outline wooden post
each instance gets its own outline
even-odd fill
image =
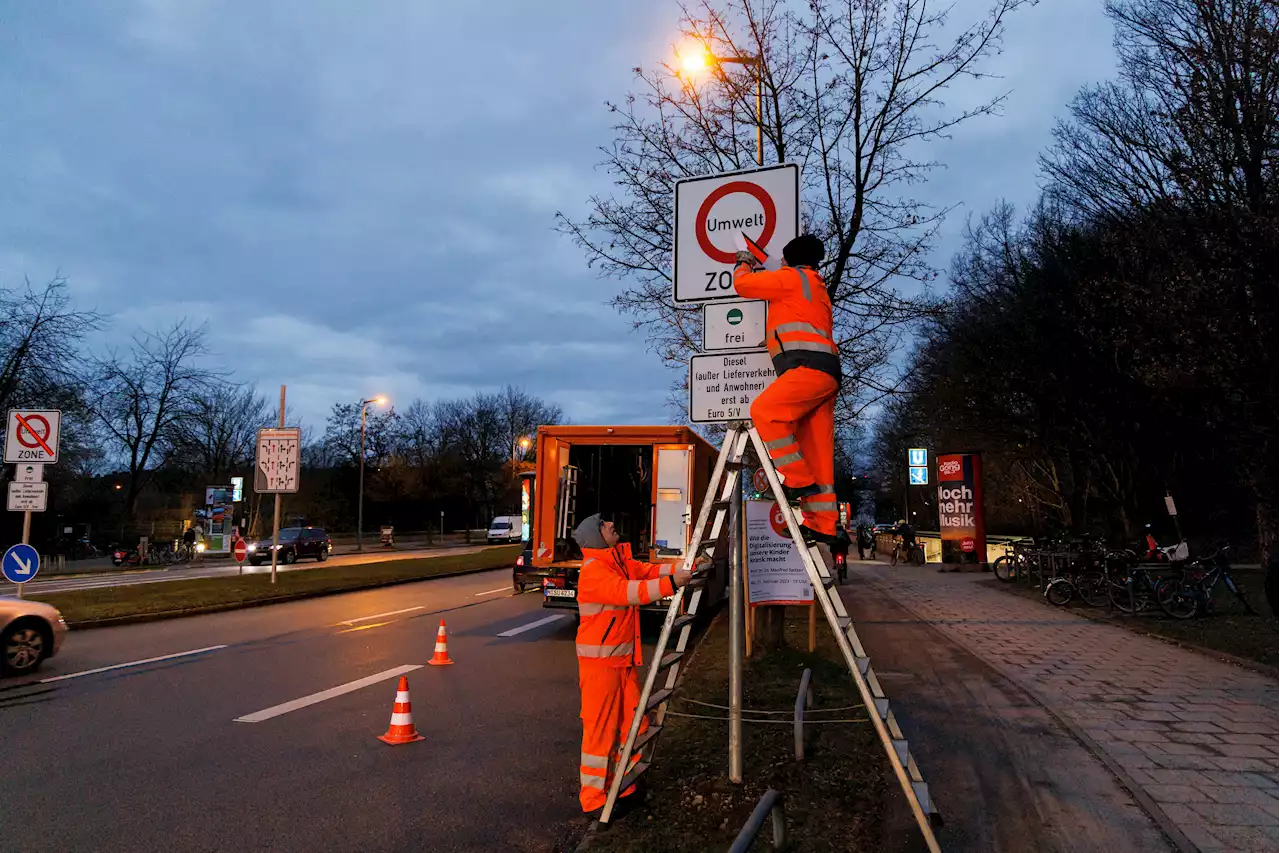
[[[816,614],[817,604],[816,600],[810,606],[809,622],[808,651],[812,654],[816,648]]]

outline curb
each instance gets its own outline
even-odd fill
[[[1015,680],[965,644],[944,633],[945,637],[963,648],[1011,685],[1023,692],[1056,721],[1096,759],[1107,767],[1140,807],[1181,853],[1201,853],[1200,849],[1183,833],[1125,769],[1102,749],[1100,745],[1080,727],[1056,711],[1037,690]],[[880,591],[922,623],[932,626],[937,630],[935,622],[925,618],[907,603],[892,594],[891,584],[885,583]]]
[[[390,580],[337,589],[306,591],[267,598],[225,603],[175,610],[136,614],[98,619],[69,622],[68,627],[77,630],[83,630],[149,622],[244,609],[373,589],[478,573],[510,568],[506,564],[502,565],[445,572],[422,577]]]

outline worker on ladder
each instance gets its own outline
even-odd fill
[[[774,272],[760,269],[760,258],[750,251],[738,251],[734,275],[734,288],[740,296],[768,301],[766,340],[778,378],[755,399],[750,410],[751,418],[782,479],[789,500],[799,503],[806,540],[830,544],[836,539],[838,508],[834,485],[834,407],[842,376],[839,356],[833,334],[832,306],[828,291],[816,269],[826,254],[821,240],[807,233],[792,240],[783,247],[784,267]]]
[[[582,521],[572,535],[582,550],[583,562],[579,573],[577,600],[580,619],[576,643],[580,679],[583,734],[580,762],[580,804],[587,815],[604,807],[614,772],[627,772],[616,767],[636,710],[641,692],[635,669],[642,664],[638,607],[672,595],[691,580],[692,573],[669,564],[643,563],[632,558],[630,543],[622,543],[613,523],[595,513]],[[619,794],[624,798],[634,793],[633,785]],[[638,752],[632,756],[632,766],[639,760]],[[648,727],[642,720],[641,733]]]

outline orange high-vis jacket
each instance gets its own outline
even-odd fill
[[[776,372],[780,376],[791,368],[799,366],[811,367],[841,380],[840,362],[833,335],[832,305],[825,285],[818,273],[807,267],[785,267],[779,270],[754,272],[748,264],[742,263],[734,269],[734,284],[737,294],[747,298],[766,300],[768,304],[766,336],[767,344]]]
[[[583,560],[578,579],[577,600],[580,617],[577,639],[577,657],[583,661],[589,660],[616,667],[638,666],[642,664],[639,617],[636,606],[650,603],[674,594],[673,565],[646,563],[632,559],[630,543],[623,543],[613,549],[582,549]]]

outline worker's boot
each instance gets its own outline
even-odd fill
[[[821,489],[817,484],[803,487],[789,487],[784,485],[783,489],[789,503],[794,506],[799,506],[802,499],[821,494]]]

